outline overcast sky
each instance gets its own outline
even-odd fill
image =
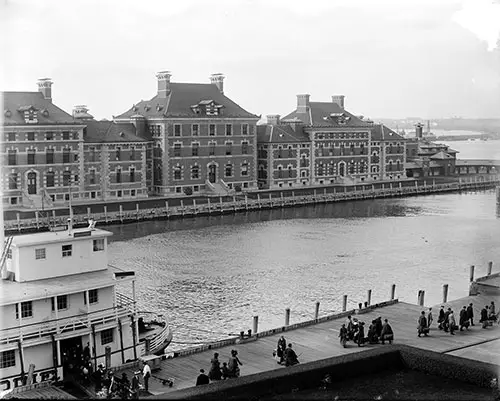
[[[417,116],[431,118],[455,116],[472,117],[500,117],[500,50],[497,46],[500,35],[500,0],[313,0],[301,1],[279,0],[185,0],[181,1],[67,0],[1,0],[0,22],[3,32],[0,89],[11,91],[35,91],[37,78],[52,77],[54,103],[69,112],[78,104],[86,104],[96,118],[110,118],[121,113],[142,99],[149,99],[156,94],[156,71],[170,70],[174,82],[209,82],[210,73],[221,72],[226,75],[225,94],[254,114],[287,114],[295,108],[297,93],[310,93],[312,101],[330,101],[332,94],[346,94],[346,109],[372,118]]]

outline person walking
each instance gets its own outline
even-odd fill
[[[200,369],[200,373],[197,378],[196,382],[196,386],[203,385],[211,383],[210,382],[209,376],[206,375],[204,369]]]
[[[295,352],[292,348],[292,344],[290,343],[289,342],[288,347],[285,351],[285,366],[292,366],[299,363],[298,358]]]
[[[428,336],[427,332],[428,330],[427,324],[427,320],[425,315],[425,311],[422,311],[420,316],[418,320],[418,337],[421,337],[421,334],[425,334],[423,335]]]
[[[141,373],[141,371],[136,371],[134,372],[134,376],[132,379],[130,387],[130,391],[132,396],[132,399],[139,399],[139,384],[140,386],[139,376]]]
[[[438,326],[439,330],[443,330],[444,328],[445,315],[444,306],[441,306],[438,317]]]
[[[142,371],[144,383],[144,387],[147,392],[149,388],[148,383],[149,385],[149,379],[151,376],[151,369],[147,361],[144,361],[143,371]]]
[[[433,321],[433,318],[432,307],[429,307],[427,318],[427,326],[430,330],[431,325]]]
[[[451,335],[454,335],[454,333],[456,326],[456,322],[455,317],[453,311],[449,307],[448,320],[449,330]]]
[[[482,323],[482,327],[483,329],[487,328],[488,324],[488,307],[487,305],[481,310],[480,321],[478,322]]]
[[[376,320],[376,334],[378,339],[380,339],[383,325],[382,320],[383,319],[379,316]]]
[[[470,325],[473,326],[474,326],[473,319],[474,315],[473,310],[473,303],[470,303],[468,307],[467,308],[467,319],[470,321]]]
[[[218,358],[219,354],[217,353],[218,352],[214,353],[214,356],[211,361],[211,367],[208,376],[210,380],[215,381],[221,380],[222,377],[220,365],[220,362]]]
[[[124,372],[120,381],[120,389],[119,393],[121,399],[127,399],[129,398],[130,390],[129,392],[130,385],[130,381],[129,381],[126,373]]]
[[[384,323],[382,329],[381,336],[381,340],[382,344],[385,344],[385,341],[389,341],[389,345],[390,343],[391,345],[394,338],[394,334],[392,328],[389,323],[388,319],[384,319]]]
[[[278,364],[282,364],[284,360],[284,354],[287,346],[286,341],[283,335],[279,338],[277,346],[277,356],[279,357],[279,361],[277,361]]]
[[[365,336],[364,331],[364,322],[360,322],[359,325],[357,336],[357,341],[358,347],[361,347],[363,345],[364,345]]]
[[[347,331],[347,327],[346,329],[345,324],[342,324],[342,325],[339,332],[340,343],[345,347],[345,344],[347,340],[348,336]]]
[[[240,370],[239,365],[243,365],[237,356],[238,353],[237,350],[231,350],[231,356],[228,362],[228,368],[230,372],[230,377],[234,377],[235,378],[240,376]]]
[[[448,333],[450,324],[449,321],[449,316],[452,311],[450,307],[449,307],[447,311],[445,312],[444,317],[443,328],[446,333],[447,331]]]
[[[468,331],[469,322],[467,318],[467,307],[465,306],[464,305],[461,311],[460,310],[459,319],[459,330],[462,331],[463,331],[464,326]]]
[[[491,301],[490,307],[489,310],[489,320],[494,321],[498,320],[497,319],[496,313],[496,309],[494,301]]]

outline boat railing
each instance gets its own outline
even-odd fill
[[[45,337],[80,330],[89,329],[93,326],[98,326],[112,323],[116,323],[119,319],[128,317],[131,313],[130,309],[119,306],[88,313],[85,311],[81,310],[79,315],[64,318],[42,321],[13,328],[9,328],[0,330],[0,345],[6,345],[15,343],[20,340],[25,342],[30,341],[45,340]]]
[[[133,313],[136,313],[136,301],[133,300],[133,298],[127,296],[121,293],[117,292],[116,293],[116,300],[117,306],[128,308],[130,308]]]

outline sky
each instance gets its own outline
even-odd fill
[[[314,0],[302,1],[280,0],[170,0],[115,0],[0,0],[0,26],[2,51],[0,82],[1,91],[37,91],[36,79],[48,77],[53,80],[53,102],[70,113],[75,105],[86,104],[97,119],[110,118],[123,112],[139,101],[152,98],[157,91],[156,71],[171,70],[173,82],[209,82],[210,73],[225,73],[225,94],[247,110],[258,115],[277,114],[286,115],[296,108],[296,94],[309,93],[312,101],[331,101],[332,94],[346,95],[346,110],[372,118],[443,118],[457,116],[476,118],[500,117],[500,0]]]

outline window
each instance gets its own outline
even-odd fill
[[[8,150],[8,165],[17,165],[17,151],[15,150]]]
[[[47,172],[46,175],[46,187],[54,187],[55,185],[55,173],[53,172]]]
[[[15,350],[7,350],[9,351],[4,351],[0,353],[0,369],[6,368],[10,367],[15,366]]]
[[[174,143],[174,157],[180,157],[181,155],[181,144],[176,143],[175,145]]]
[[[35,259],[38,260],[42,259],[46,259],[46,248],[38,248],[40,249],[35,249]]]
[[[35,133],[33,132],[28,132],[27,135],[27,140],[30,141],[34,141],[35,139]]]
[[[21,318],[28,318],[33,316],[33,312],[32,301],[27,301],[25,302],[21,302]],[[19,318],[18,304],[16,302],[16,308],[15,306],[16,314],[16,319],[20,319]]]
[[[117,147],[115,153],[115,159],[116,161],[120,161],[121,159],[121,148],[119,147]]]
[[[96,183],[96,174],[95,170],[90,170],[89,173],[89,184],[91,185],[95,185]]]
[[[68,300],[67,295],[60,295],[62,296],[57,296],[57,310],[61,310],[68,309]],[[53,312],[55,310],[54,297],[51,297],[51,306]]]
[[[88,291],[89,297],[89,303],[92,304],[98,303],[98,291],[97,289],[93,289]]]
[[[193,143],[192,146],[192,156],[198,156],[199,146],[199,144],[197,143]]]
[[[179,124],[175,124],[174,127],[174,136],[181,136],[181,125]]]
[[[181,167],[178,166],[174,168],[174,179],[177,180],[181,180],[182,178],[182,174]]]
[[[8,188],[11,189],[17,189],[17,184],[18,174],[16,173],[12,173],[10,174],[9,175],[9,183]]]
[[[133,168],[131,167],[129,171],[129,181],[131,182],[135,182],[135,168]]]
[[[232,153],[232,142],[227,142],[226,145],[226,150],[225,154],[227,155],[231,155]]]
[[[63,174],[63,186],[69,186],[71,182],[71,173],[68,171],[64,171]]]
[[[70,151],[72,151],[68,148],[64,148],[63,151],[63,163],[69,163],[70,161]]]
[[[96,148],[94,147],[90,147],[89,150],[89,161],[91,162],[95,162],[96,160]]]
[[[199,166],[193,166],[191,169],[191,179],[199,179]]]
[[[249,125],[247,124],[242,124],[241,129],[242,136],[243,135],[248,135],[249,129]]]
[[[209,124],[209,136],[215,136],[216,134],[216,125],[214,124]]]
[[[135,160],[135,147],[133,146],[131,146],[130,151],[130,160]]]
[[[46,140],[53,140],[54,138],[54,133],[52,132],[46,132],[45,136]]]
[[[232,165],[230,164],[226,164],[225,167],[225,177],[231,177],[232,175]]]
[[[122,174],[121,168],[117,168],[116,171],[116,183],[121,183],[122,181],[122,177],[121,172]]]
[[[28,149],[27,154],[27,164],[35,164],[35,149]]]
[[[241,150],[242,154],[248,154],[248,142],[242,142],[241,146]]]
[[[62,248],[62,257],[68,257],[72,256],[72,245],[63,245]]]
[[[122,197],[122,192],[123,191],[119,190],[117,192],[117,197]]]
[[[69,140],[70,138],[70,132],[64,131],[62,134],[62,139],[65,140]]]
[[[114,342],[113,341],[113,333],[114,329],[110,328],[112,329],[109,329],[101,331],[101,345],[103,345]]]
[[[241,176],[248,176],[248,163],[243,163],[241,167]]]
[[[95,239],[97,240],[93,240],[93,250],[94,252],[103,251],[104,249],[104,239]]]
[[[225,126],[226,136],[231,136],[232,134],[232,124],[226,124]]]
[[[216,155],[215,154],[216,143],[213,142],[209,144],[209,155],[214,156],[212,155]]]
[[[191,128],[191,132],[192,136],[198,136],[199,134],[199,124],[193,124]]]
[[[46,152],[46,164],[53,164],[54,162],[54,149],[47,149]]]
[[[11,142],[16,140],[16,133],[12,132],[8,133],[8,141],[12,141]]]

